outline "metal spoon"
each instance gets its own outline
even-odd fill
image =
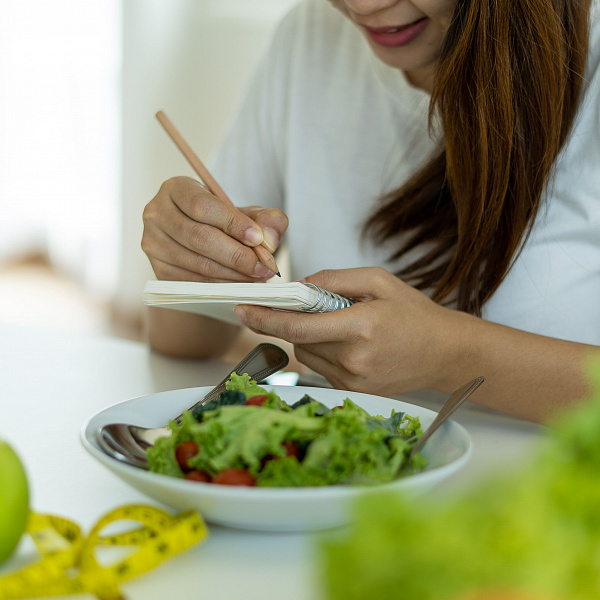
[[[431,436],[464,402],[484,381],[485,377],[479,377],[467,383],[458,389],[451,395],[428,428],[419,440],[411,450],[410,457],[420,451]]]
[[[159,437],[165,437],[171,435],[172,431],[166,426],[154,428],[148,428],[121,423],[106,424],[97,431],[96,435],[98,443],[103,451],[110,456],[122,462],[148,470],[146,449],[154,444]],[[256,381],[260,381],[288,365],[289,359],[285,351],[274,344],[262,343],[257,346],[211,391],[188,410],[192,410],[198,406],[203,405],[218,397],[225,389],[225,384],[233,372],[239,375],[246,373]],[[173,419],[180,424],[182,414]]]

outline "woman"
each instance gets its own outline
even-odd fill
[[[262,242],[275,252],[285,232],[293,275],[359,301],[353,307],[324,315],[299,315],[246,306],[235,309],[241,323],[253,330],[293,342],[296,358],[340,388],[390,395],[425,387],[450,392],[472,377],[485,374],[487,382],[477,395],[477,402],[532,420],[541,420],[586,394],[582,365],[600,344],[600,28],[595,0],[466,0],[333,0],[304,0],[282,22],[211,171],[242,209],[229,208],[188,177],[169,179],[145,209],[143,246],[158,278],[204,281],[264,281],[272,274],[258,263],[251,247]],[[150,316],[150,342],[157,350],[183,356],[216,356],[227,349],[240,330],[198,316],[155,309]]]

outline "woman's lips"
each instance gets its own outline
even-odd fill
[[[429,22],[429,18],[424,18],[404,26],[378,28],[374,28],[363,26],[370,39],[376,44],[387,47],[399,47],[408,43],[417,37],[425,28]]]

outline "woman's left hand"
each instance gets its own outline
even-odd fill
[[[306,281],[356,300],[355,304],[342,310],[320,314],[289,313],[262,307],[244,305],[236,308],[236,313],[242,322],[255,332],[276,337],[293,343],[297,360],[324,376],[336,388],[383,395],[396,394],[426,387],[444,389],[452,386],[453,348],[457,343],[453,316],[455,311],[441,307],[426,296],[383,269],[374,267],[343,270],[329,270],[307,277]]]

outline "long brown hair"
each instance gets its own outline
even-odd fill
[[[431,291],[433,299],[442,303],[455,302],[457,308],[477,315],[504,278],[527,237],[555,161],[573,123],[580,94],[588,46],[588,19],[590,0],[459,0],[441,49],[430,106],[430,126],[436,118],[441,124],[445,142],[443,149],[399,190],[389,195],[365,225],[365,232],[379,242],[401,237],[400,247],[390,259],[395,260],[416,247],[426,248],[422,257],[396,273],[419,289]]]

